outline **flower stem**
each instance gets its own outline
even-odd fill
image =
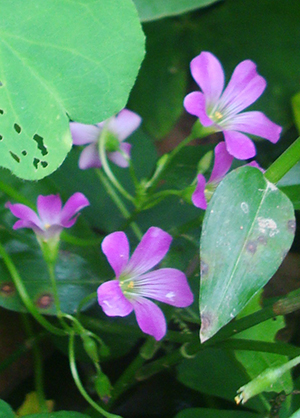
[[[107,412],[90,397],[84,388],[82,384],[77,370],[75,356],[74,344],[75,332],[71,330],[69,338],[69,360],[71,372],[76,385],[78,389],[81,394],[90,405],[102,415],[107,418],[122,418],[118,415],[117,415]]]
[[[16,288],[22,301],[28,310],[41,325],[50,332],[56,335],[65,336],[66,334],[64,330],[53,325],[41,315],[33,303],[29,296],[21,278],[13,262],[0,242],[0,256],[2,256],[4,262],[12,278]]]
[[[147,184],[147,188],[151,188],[151,190],[154,190],[159,182],[163,174],[166,170],[172,161],[179,152],[194,139],[201,139],[215,132],[215,129],[208,127],[203,127],[198,120],[193,126],[191,134],[181,142],[180,142],[176,148],[172,150],[169,154],[164,154],[158,162],[157,168],[152,177]]]
[[[125,219],[129,219],[131,215],[130,213],[124,204],[115,191],[111,186],[107,179],[100,169],[96,169],[96,172],[99,178],[106,190],[124,217]],[[132,222],[130,226],[136,236],[139,240],[141,239],[143,235],[140,229],[136,223]]]
[[[32,351],[34,364],[34,374],[35,388],[38,400],[39,406],[41,412],[48,412],[45,395],[43,383],[43,369],[42,356],[38,344],[34,344],[32,347]],[[22,314],[22,318],[25,330],[29,338],[34,339],[35,337],[30,320],[26,314]]]
[[[272,183],[276,183],[300,160],[300,136],[295,141],[284,153],[280,155],[266,171],[265,174],[266,179]]]
[[[99,150],[100,158],[104,171],[111,182],[122,195],[128,200],[132,202],[134,202],[134,197],[129,194],[119,182],[111,170],[107,160],[107,158],[105,150],[105,140],[100,138],[99,143]]]

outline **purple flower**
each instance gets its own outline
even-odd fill
[[[150,227],[129,260],[129,242],[124,232],[115,232],[107,236],[102,243],[102,249],[115,273],[116,279],[102,284],[98,289],[98,302],[107,316],[127,316],[134,310],[138,324],[143,332],[151,335],[157,340],[162,339],[166,332],[166,322],[163,314],[159,307],[147,298],[151,298],[177,307],[188,307],[193,301],[193,295],[190,289],[185,275],[181,271],[171,268],[163,268],[148,272],[161,261],[169,250],[172,238],[169,234],[156,227]]]
[[[233,161],[233,157],[227,152],[226,145],[224,142],[220,142],[215,148],[214,152],[215,156],[213,169],[210,177],[207,183],[204,176],[200,173],[197,177],[198,182],[197,183],[196,189],[192,196],[192,200],[193,204],[197,207],[205,210],[207,207],[207,202],[215,190],[217,186],[229,170]]]
[[[58,195],[38,196],[37,203],[37,213],[26,205],[20,204],[12,204],[9,202],[6,203],[5,207],[9,208],[13,215],[20,218],[14,225],[12,229],[31,228],[42,241],[57,240],[63,228],[69,228],[75,224],[78,215],[75,216],[81,209],[89,205],[89,202],[85,196],[81,193],[76,193],[70,197],[63,208],[60,196]]]
[[[99,141],[104,135],[106,153],[108,158],[117,165],[121,167],[128,167],[129,163],[131,144],[124,142],[123,141],[135,131],[139,126],[141,122],[141,117],[135,113],[124,108],[118,115],[112,117],[107,120],[96,125],[90,125],[74,122],[69,123],[74,145],[84,145],[89,144],[82,152],[79,161],[79,166],[81,169],[98,168],[102,166],[99,154]]]
[[[280,135],[282,128],[270,120],[261,112],[255,111],[241,112],[257,100],[263,92],[266,86],[266,80],[257,73],[255,63],[250,60],[243,61],[236,67],[230,80],[224,91],[224,71],[218,59],[212,54],[208,52],[203,52],[191,61],[191,72],[193,77],[203,92],[192,92],[185,97],[184,104],[185,109],[190,113],[198,117],[202,125],[206,127],[213,126],[216,132],[222,131],[225,139],[227,150],[231,155],[238,159],[246,159],[254,157],[256,153],[255,146],[250,138],[243,133],[259,136],[275,143],[279,140]]]

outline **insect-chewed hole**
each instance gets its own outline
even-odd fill
[[[4,140],[3,139],[3,137],[0,133],[0,141]]]
[[[2,109],[0,109],[0,115],[3,115],[4,114],[4,110]]]
[[[14,125],[14,129],[18,134],[21,133],[22,128],[21,127],[21,126],[16,123]]]
[[[27,156],[27,151],[25,150],[23,150],[22,153],[23,156]]]
[[[48,166],[48,162],[44,161],[41,161],[41,164],[43,168],[46,168]]]
[[[3,84],[0,80],[0,87],[4,86],[3,85]]]
[[[16,162],[20,163],[20,159],[17,155],[10,151],[9,151],[12,157]]]
[[[40,161],[38,158],[34,158],[33,162],[33,166],[37,169],[38,169],[38,165]]]
[[[46,146],[44,145],[44,141],[42,137],[40,135],[36,134],[33,136],[33,140],[37,142],[38,149],[40,150],[42,155],[44,156],[48,154],[48,152]]]

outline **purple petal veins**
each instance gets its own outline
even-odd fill
[[[271,121],[262,112],[249,112],[239,113],[256,101],[261,95],[266,87],[266,82],[264,78],[257,73],[256,67],[255,63],[250,60],[246,60],[237,65],[227,86],[224,91],[224,71],[218,59],[212,54],[208,52],[203,52],[191,61],[191,71],[192,75],[202,91],[202,92],[193,92],[187,95],[184,100],[184,106],[187,112],[198,117],[203,126],[214,126],[215,130],[223,132],[227,150],[233,157],[240,159],[247,159],[255,156],[256,150],[252,140],[244,134],[250,134],[262,137],[274,143],[278,142],[282,128],[278,125]]]
[[[134,310],[138,324],[143,332],[153,336],[156,340],[160,340],[166,334],[166,322],[163,314],[159,307],[152,302],[148,298],[154,299],[178,307],[188,307],[193,301],[193,296],[185,275],[177,269],[167,268],[149,271],[161,261],[169,250],[172,237],[160,228],[150,227],[142,238],[131,258],[129,258],[129,242],[124,232],[120,231],[108,235],[102,242],[102,249],[115,273],[117,279],[101,284],[98,289],[98,301],[104,312],[110,316],[125,316]]]
[[[129,166],[131,144],[124,142],[122,142],[137,129],[141,123],[141,117],[135,113],[125,108],[116,115],[105,121],[101,122],[96,125],[86,125],[75,122],[70,122],[70,128],[74,146],[75,145],[88,145],[82,152],[79,161],[79,168],[83,169],[94,168],[99,168],[103,165],[100,160],[98,145],[102,133],[104,129],[115,136],[115,137],[119,143],[119,150],[115,151],[107,151],[107,157],[117,165],[124,168]]]

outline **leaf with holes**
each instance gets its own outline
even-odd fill
[[[26,0],[2,0],[0,6],[0,165],[9,169],[16,175],[25,179],[39,179],[53,172],[63,161],[72,145],[69,127],[69,118],[83,123],[94,124],[106,119],[119,111],[125,106],[144,54],[144,38],[135,7],[130,0],[109,1],[105,0]]]
[[[220,183],[209,204],[205,215],[202,232],[200,248],[201,263],[200,304],[201,324],[200,337],[202,342],[210,338],[222,327],[238,314],[255,294],[264,286],[276,271],[287,253],[293,241],[295,230],[295,220],[293,206],[287,197],[275,186],[267,181],[258,169],[246,166],[233,171]]]

